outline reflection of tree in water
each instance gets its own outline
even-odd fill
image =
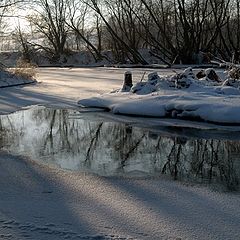
[[[178,173],[180,170],[181,159],[181,155],[184,155],[182,151],[182,145],[178,143],[177,139],[178,138],[174,139],[173,144],[170,151],[169,155],[167,156],[167,160],[165,164],[163,165],[162,169],[162,173],[166,173],[168,171],[173,176],[175,180],[178,178]]]
[[[1,115],[0,118],[0,146],[1,148],[5,146],[6,143],[17,143],[18,146],[20,140],[22,136],[23,138],[25,128],[24,121],[24,112],[19,112],[17,113],[13,113],[9,115]],[[14,125],[12,119],[16,117],[17,115],[17,127],[15,123]]]
[[[6,141],[6,139],[8,135],[8,128],[6,128],[2,122],[2,120],[0,117],[0,147],[2,148],[4,145]]]
[[[125,124],[87,120],[70,117],[75,112],[68,110],[38,109],[33,109],[30,113],[35,129],[44,124],[41,135],[42,136],[38,136],[35,151],[38,156],[45,156],[53,159],[56,163],[61,158],[68,162],[72,158],[77,159],[79,168],[83,166],[90,169],[94,168],[105,169],[113,174],[117,172],[122,173],[134,170],[143,170],[153,175],[165,174],[170,175],[175,179],[191,179],[196,181],[211,183],[222,183],[230,190],[236,189],[239,184],[240,165],[239,161],[240,143],[236,141],[229,141],[198,139],[189,139],[177,137],[167,137]],[[25,115],[21,115],[21,122],[20,126],[15,123],[17,117],[19,122],[19,115],[15,115],[10,117],[2,117],[0,122],[1,140],[9,143],[9,138],[5,136],[7,131],[9,136],[15,136],[15,141],[22,141],[21,137],[27,127],[25,123],[27,119],[23,120]]]
[[[191,170],[195,175],[200,177],[203,179],[207,179],[210,183],[214,182],[218,177],[220,181],[225,183],[228,189],[232,190],[238,186],[238,173],[234,167],[234,160],[235,162],[234,155],[232,149],[233,142],[228,141],[224,142],[219,140],[196,140],[191,144],[193,144],[194,150],[192,155]]]
[[[147,134],[143,133],[139,135],[133,135],[133,130],[131,126],[127,125],[114,124],[112,130],[113,128],[112,134],[114,141],[111,141],[109,138],[109,143],[113,142],[112,143],[110,147],[114,149],[112,156],[113,157],[120,160],[120,169],[122,169],[125,167],[128,160],[131,156],[134,156],[135,152],[139,150],[140,151],[139,147],[143,144],[143,140],[145,139],[146,135]]]
[[[97,123],[83,122],[83,120],[69,119],[69,115],[72,114],[72,111],[64,110],[55,110],[51,109],[39,110],[37,109],[33,115],[36,119],[37,123],[43,121],[47,124],[47,128],[44,134],[42,146],[40,149],[41,152],[40,155],[52,155],[62,153],[63,155],[67,153],[68,155],[75,156],[79,154],[85,155],[84,164],[89,167],[91,166],[91,162],[97,144],[102,124]]]
[[[85,161],[85,165],[86,165],[90,166],[91,164],[91,159],[93,159],[93,154],[96,148],[97,144],[99,140],[100,134],[101,129],[103,125],[103,123],[100,123],[97,127],[95,132],[91,138],[89,146],[87,149],[87,151]]]
[[[49,142],[52,149],[53,147],[53,127],[55,122],[56,116],[56,110],[53,110],[51,115],[52,115],[50,120],[50,124],[49,129],[47,132],[46,141],[45,139],[44,145],[42,150],[44,151],[45,150],[47,145],[48,145]]]

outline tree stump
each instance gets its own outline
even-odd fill
[[[122,91],[130,91],[131,87],[133,86],[132,79],[132,72],[128,71],[126,73],[125,71],[124,77],[124,81]]]

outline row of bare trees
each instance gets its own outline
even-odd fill
[[[240,0],[123,0],[37,0],[33,2],[37,5],[35,13],[28,16],[28,19],[32,28],[32,34],[41,38],[41,41],[32,41],[26,37],[25,41],[31,46],[40,48],[47,52],[49,56],[58,61],[62,55],[69,51],[85,49],[89,50],[96,61],[109,57],[105,53],[110,50],[113,61],[123,63],[127,61],[134,63],[147,64],[146,52],[163,62],[170,65],[173,63],[197,63],[208,62],[213,55],[226,61],[240,62]],[[18,32],[24,31],[20,28]]]

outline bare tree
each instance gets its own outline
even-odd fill
[[[116,41],[118,47],[119,46],[120,46],[122,51],[123,51],[127,54],[129,54],[129,58],[131,62],[136,63],[147,64],[147,62],[146,61],[135,47],[136,46],[131,46],[126,40],[122,38],[122,34],[123,28],[119,30],[119,29],[114,28],[114,27],[109,20],[109,19],[113,19],[117,21],[119,25],[119,23],[127,20],[123,17],[128,15],[127,10],[127,6],[125,5],[124,7],[124,0],[118,1],[113,1],[107,0],[101,1],[101,5],[98,0],[88,0],[90,1],[86,1],[86,4],[94,10],[101,18],[109,32],[110,36]],[[104,5],[104,10],[102,10],[100,6],[101,6]]]
[[[223,59],[228,60],[230,60],[232,54],[230,49],[224,36],[224,26],[227,24],[228,20],[228,16],[230,0],[210,0],[210,4],[212,9],[214,22],[216,27],[216,35],[214,39],[213,38],[213,43]]]
[[[32,54],[32,48],[28,41],[28,35],[22,31],[22,30],[19,24],[17,28],[16,28],[14,33],[13,36],[16,41],[17,42],[19,43],[22,54],[22,60],[30,63],[32,60],[31,52]]]
[[[170,66],[173,63],[200,63],[209,61],[208,54],[217,55],[222,59],[229,61],[232,60],[236,62],[240,61],[240,0],[170,0],[166,1],[162,0],[37,0],[36,2],[40,8],[35,15],[30,17],[29,19],[35,27],[36,32],[41,35],[44,40],[43,43],[34,43],[49,53],[55,60],[59,59],[61,55],[65,53],[69,34],[76,38],[76,44],[79,49],[79,42],[90,51],[96,61],[105,58],[104,54],[104,50],[111,50],[116,62],[124,63],[128,60],[132,63],[136,63],[147,64],[148,63],[141,53],[140,48],[147,49],[151,54]]]
[[[62,55],[66,52],[66,43],[69,29],[66,24],[67,12],[67,8],[65,0],[39,0],[35,3],[41,8],[33,16],[29,16],[29,20],[35,27],[35,31],[41,34],[46,41],[42,43],[33,43],[48,52],[50,56],[54,61],[58,61]]]
[[[101,60],[103,59],[103,55],[101,53],[102,48],[101,47],[101,32],[100,19],[98,15],[92,13],[87,5],[81,1],[72,0],[68,0],[67,2],[69,14],[69,16],[66,23],[71,29],[75,34],[77,38],[83,41],[90,52],[96,61]],[[96,28],[98,40],[98,46],[97,46],[92,42],[90,38],[91,38],[92,34],[89,34],[89,30],[93,30],[93,27],[86,27],[87,22],[86,20],[89,16],[90,14],[92,17],[96,17]]]
[[[232,55],[232,59],[231,59],[233,63],[239,63],[240,61],[240,1],[238,0],[234,0],[230,2],[228,14],[227,19],[227,24],[223,30],[224,37],[226,40],[226,44],[228,47],[228,52],[229,54],[231,50]],[[229,56],[228,59],[229,61]]]

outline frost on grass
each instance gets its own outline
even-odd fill
[[[194,120],[201,120],[218,123],[231,124],[240,124],[240,78],[237,70],[231,69],[228,73],[226,80],[222,80],[213,69],[209,69],[203,70],[195,74],[191,68],[188,68],[183,71],[169,76],[160,77],[156,72],[150,73],[146,81],[141,81],[132,86],[128,92],[122,89],[96,97],[79,100],[78,105],[86,107],[95,107],[104,108],[116,114],[123,114],[156,117],[167,117],[180,118]]]

